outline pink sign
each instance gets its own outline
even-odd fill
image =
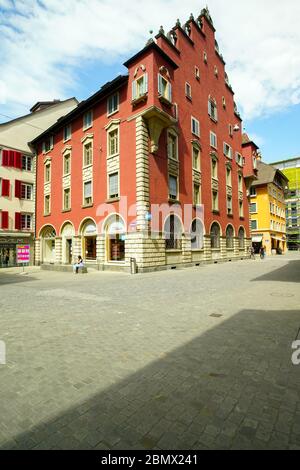
[[[30,260],[30,246],[28,245],[17,245],[17,263],[20,264],[29,264]]]

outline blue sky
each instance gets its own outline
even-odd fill
[[[76,96],[79,100],[85,99],[107,81],[127,71],[122,65],[124,61],[143,46],[150,35],[149,30],[157,31],[162,23],[168,32],[179,17],[183,24],[193,12],[196,17],[207,2],[172,0],[133,0],[129,2],[114,0],[113,6],[110,0],[0,0],[0,57],[2,73],[0,77],[0,122],[7,120],[3,115],[14,117],[25,114],[35,101]],[[216,36],[227,64],[226,69],[236,94],[236,100],[244,120],[245,129],[261,148],[264,160],[270,162],[300,155],[299,123],[300,117],[300,2],[296,0],[285,0],[284,4],[279,0],[227,0],[210,0],[208,4],[217,31]]]

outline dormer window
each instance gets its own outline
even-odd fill
[[[109,97],[107,101],[107,112],[108,116],[109,116],[115,113],[119,110],[119,93],[115,93],[115,94]]]
[[[161,97],[171,103],[172,101],[172,87],[170,82],[160,74],[158,74],[158,90],[160,97]]]
[[[52,135],[51,137],[47,138],[43,143],[43,153],[47,153],[51,151],[54,147],[54,139]]]
[[[88,111],[88,112],[84,114],[83,119],[83,130],[85,130],[91,127],[92,127],[93,121],[93,115],[92,111]]]
[[[146,96],[148,92],[148,74],[146,73],[140,77],[132,82],[132,101],[135,101],[140,99]]]

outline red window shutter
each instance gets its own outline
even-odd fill
[[[15,228],[16,230],[20,230],[21,228],[21,213],[15,213]]]
[[[21,181],[15,180],[15,197],[20,199],[21,197]]]
[[[8,166],[10,167],[14,167],[15,163],[15,152],[13,151],[9,151],[9,159]]]
[[[22,167],[22,157],[20,152],[14,152],[14,167],[18,169],[21,169]]]
[[[1,214],[1,228],[4,229],[8,229],[8,220],[9,222],[8,216],[8,212],[6,211],[2,211]]]
[[[2,192],[2,196],[7,197],[11,196],[10,195],[10,181],[8,180],[2,179],[2,186],[1,190],[2,188],[1,194]]]
[[[3,166],[7,167],[9,163],[9,152],[7,150],[3,150],[2,153],[2,166]]]

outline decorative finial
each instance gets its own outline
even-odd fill
[[[194,21],[194,16],[192,12],[190,16],[190,21]]]
[[[159,34],[165,35],[165,31],[163,27],[164,26],[161,26],[159,32]]]
[[[176,23],[176,27],[181,27],[181,23],[179,19],[177,19]]]

